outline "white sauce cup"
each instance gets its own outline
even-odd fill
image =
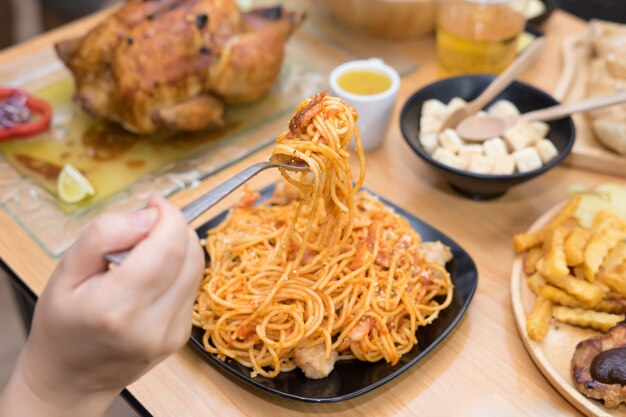
[[[359,115],[357,124],[364,150],[373,150],[381,145],[386,135],[400,84],[400,76],[394,69],[376,57],[365,60],[356,60],[339,65],[330,73],[329,82],[332,94],[342,99],[355,108]],[[345,90],[339,86],[338,79],[341,74],[355,70],[368,70],[378,72],[387,76],[391,82],[390,88],[380,93],[369,95],[354,94]]]

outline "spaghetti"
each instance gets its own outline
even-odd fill
[[[393,365],[417,344],[416,329],[432,322],[452,301],[452,283],[444,265],[449,258],[449,249],[438,243],[424,243],[406,220],[366,192],[357,192],[364,178],[364,161],[356,121],[357,113],[342,100],[322,93],[301,103],[289,125],[289,130],[278,137],[274,153],[304,160],[310,169],[310,173],[294,175],[286,171],[280,172],[290,186],[277,186],[277,194],[266,203],[253,206],[254,196],[248,195],[223,223],[208,232],[206,246],[211,262],[197,295],[194,307],[193,324],[204,329],[203,342],[206,350],[224,360],[231,358],[252,369],[252,376],[272,377],[299,366],[310,378],[322,378],[330,372],[336,359],[355,357],[360,360],[373,362],[383,359]],[[354,185],[348,159],[348,145],[354,136],[360,163],[360,174]],[[295,198],[289,198],[295,189]]]

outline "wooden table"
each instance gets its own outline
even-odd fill
[[[213,415],[244,416],[270,415],[276,417],[295,415],[333,414],[339,416],[450,415],[455,406],[471,407],[466,402],[473,399],[484,406],[500,405],[516,411],[518,415],[547,416],[580,414],[550,386],[533,364],[517,334],[511,310],[509,276],[514,254],[511,243],[512,233],[524,230],[543,213],[564,198],[568,185],[576,183],[589,187],[618,178],[561,166],[536,179],[513,189],[503,197],[489,202],[473,202],[458,195],[413,154],[403,140],[396,121],[390,128],[384,147],[367,155],[366,186],[446,233],[465,248],[475,260],[480,274],[478,289],[468,313],[448,339],[424,360],[397,379],[363,396],[341,403],[317,405],[286,400],[248,390],[224,377],[188,345],[127,388],[131,395],[150,413],[156,416],[190,416]],[[41,293],[56,263],[41,250],[3,210],[0,214],[0,257],[16,278],[36,295]],[[586,27],[583,21],[557,10],[544,27],[548,45],[537,65],[523,74],[522,79],[548,91],[554,87],[560,70],[559,43],[564,36],[583,32]],[[395,121],[401,106],[411,93],[439,76],[435,60],[433,38],[413,42],[419,53],[420,69],[403,79],[394,115]],[[50,46],[56,40],[81,34],[101,18],[100,13],[0,53],[1,63]],[[199,187],[176,194],[171,201],[181,206],[251,162],[268,159],[269,149],[265,149],[203,182]],[[211,210],[194,224],[199,225],[233,203],[234,196]],[[276,178],[268,173],[255,178],[254,185],[263,186]]]

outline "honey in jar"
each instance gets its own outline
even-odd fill
[[[444,0],[440,3],[437,21],[437,31],[436,36],[438,61],[443,70],[452,73],[499,73],[509,65],[515,58],[519,36],[522,32],[525,23],[524,10],[526,6],[526,0]]]

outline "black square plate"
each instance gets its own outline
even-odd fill
[[[213,365],[234,379],[275,395],[301,401],[322,403],[342,401],[356,397],[382,385],[405,371],[420,360],[447,336],[463,315],[469,305],[477,286],[478,275],[476,267],[470,256],[456,243],[447,236],[406,211],[381,198],[384,203],[406,218],[424,241],[439,240],[452,249],[454,259],[446,265],[454,284],[454,295],[452,303],[432,324],[417,330],[418,344],[409,352],[403,355],[397,364],[392,366],[383,361],[371,363],[354,360],[339,361],[330,375],[326,378],[318,380],[307,379],[299,369],[282,373],[273,379],[262,377],[250,378],[250,369],[232,360],[222,361],[205,351],[202,342],[203,330],[194,327],[191,337],[191,342],[204,356]],[[228,214],[227,210],[196,230],[201,238],[206,237],[207,231],[221,223]],[[274,187],[269,186],[261,191],[261,199],[265,199],[272,195]]]

